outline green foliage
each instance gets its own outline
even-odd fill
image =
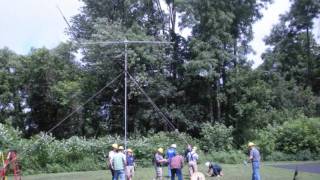
[[[243,162],[247,158],[246,154],[239,150],[232,150],[230,151],[222,151],[218,152],[212,151],[205,155],[204,159],[207,161],[215,162],[219,163],[232,164],[239,164]]]
[[[201,126],[201,131],[200,133],[202,137],[201,140],[201,145],[204,150],[209,151],[216,151],[231,150],[233,147],[233,136],[232,138],[233,126],[227,127],[223,124],[219,123],[215,123],[212,127],[211,123],[207,122],[208,123],[203,123]]]
[[[266,128],[255,132],[256,136],[256,138],[254,141],[257,145],[259,148],[262,158],[265,158],[274,153],[276,146],[276,142],[277,138],[278,128],[277,128],[270,125]]]
[[[283,126],[279,129],[279,133],[276,142],[276,149],[282,151],[286,153],[290,153],[295,154],[299,152],[300,151],[307,150],[311,152],[312,153],[316,153],[320,152],[320,143],[319,139],[320,135],[320,119],[318,118],[303,118],[304,117],[291,121],[285,122]]]

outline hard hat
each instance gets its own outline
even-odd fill
[[[124,150],[124,147],[123,146],[119,146],[118,150],[119,149],[120,150]]]
[[[169,147],[173,148],[177,148],[177,145],[175,144],[173,144]]]
[[[248,147],[251,147],[256,145],[252,142],[249,142],[248,145]]]
[[[132,153],[133,152],[132,149],[127,149],[127,153],[128,152]]]
[[[197,150],[197,147],[194,146],[192,150],[195,151]]]
[[[205,165],[205,166],[209,167],[210,166],[210,162],[206,162]]]
[[[112,148],[117,149],[118,149],[118,144],[112,144]]]
[[[163,148],[158,148],[158,150],[157,151],[162,154],[164,152]]]

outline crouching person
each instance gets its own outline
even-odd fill
[[[212,177],[218,176],[217,177],[223,176],[223,174],[221,166],[215,163],[210,162],[206,162],[205,164],[208,168],[208,175]]]

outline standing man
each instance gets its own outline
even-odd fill
[[[114,156],[112,160],[112,168],[114,171],[114,175],[113,180],[119,180],[120,177],[120,180],[125,180],[125,170],[126,162],[126,158],[123,152],[124,149],[123,146],[119,146],[119,147],[116,154]]]
[[[170,179],[171,175],[171,171],[170,162],[172,158],[176,155],[176,148],[177,148],[176,144],[172,144],[168,150],[167,149],[166,156],[168,160],[168,176]]]
[[[253,170],[252,176],[252,180],[261,180],[260,175],[260,171],[259,173],[260,167],[260,153],[253,142],[249,142],[248,145],[249,151],[250,149],[249,157],[249,161],[251,161],[252,165],[252,172]]]
[[[170,162],[171,172],[171,180],[175,180],[175,175],[177,175],[178,179],[179,180],[183,180],[182,171],[184,160],[183,156],[182,156],[177,153],[171,160]]]
[[[118,144],[112,144],[112,149],[109,153],[108,156],[107,165],[111,172],[112,178],[113,180],[114,176],[114,169],[112,169],[112,163],[114,155],[115,155],[118,148]]]
[[[190,177],[192,177],[192,176],[196,171],[197,173],[197,162],[199,157],[197,153],[196,154],[197,147],[193,147],[192,151],[188,153],[187,158],[188,159],[189,173]]]
[[[167,162],[167,160],[163,158],[163,155],[162,155],[164,152],[163,148],[159,148],[154,156],[153,162],[154,162],[155,169],[156,173],[156,180],[163,180],[163,177],[162,164]]]

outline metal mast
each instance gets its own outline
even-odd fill
[[[124,148],[127,149],[127,130],[128,126],[127,119],[127,109],[128,111],[127,102],[127,87],[128,69],[128,45],[131,44],[157,45],[166,44],[170,44],[173,42],[159,41],[129,41],[126,39],[123,41],[102,41],[88,42],[82,43],[80,44],[87,45],[102,45],[100,46],[115,45],[124,44],[125,47],[124,52],[125,52],[124,56],[124,70],[125,75],[124,78],[124,97],[125,95],[124,102],[124,126],[125,124],[124,131]]]

